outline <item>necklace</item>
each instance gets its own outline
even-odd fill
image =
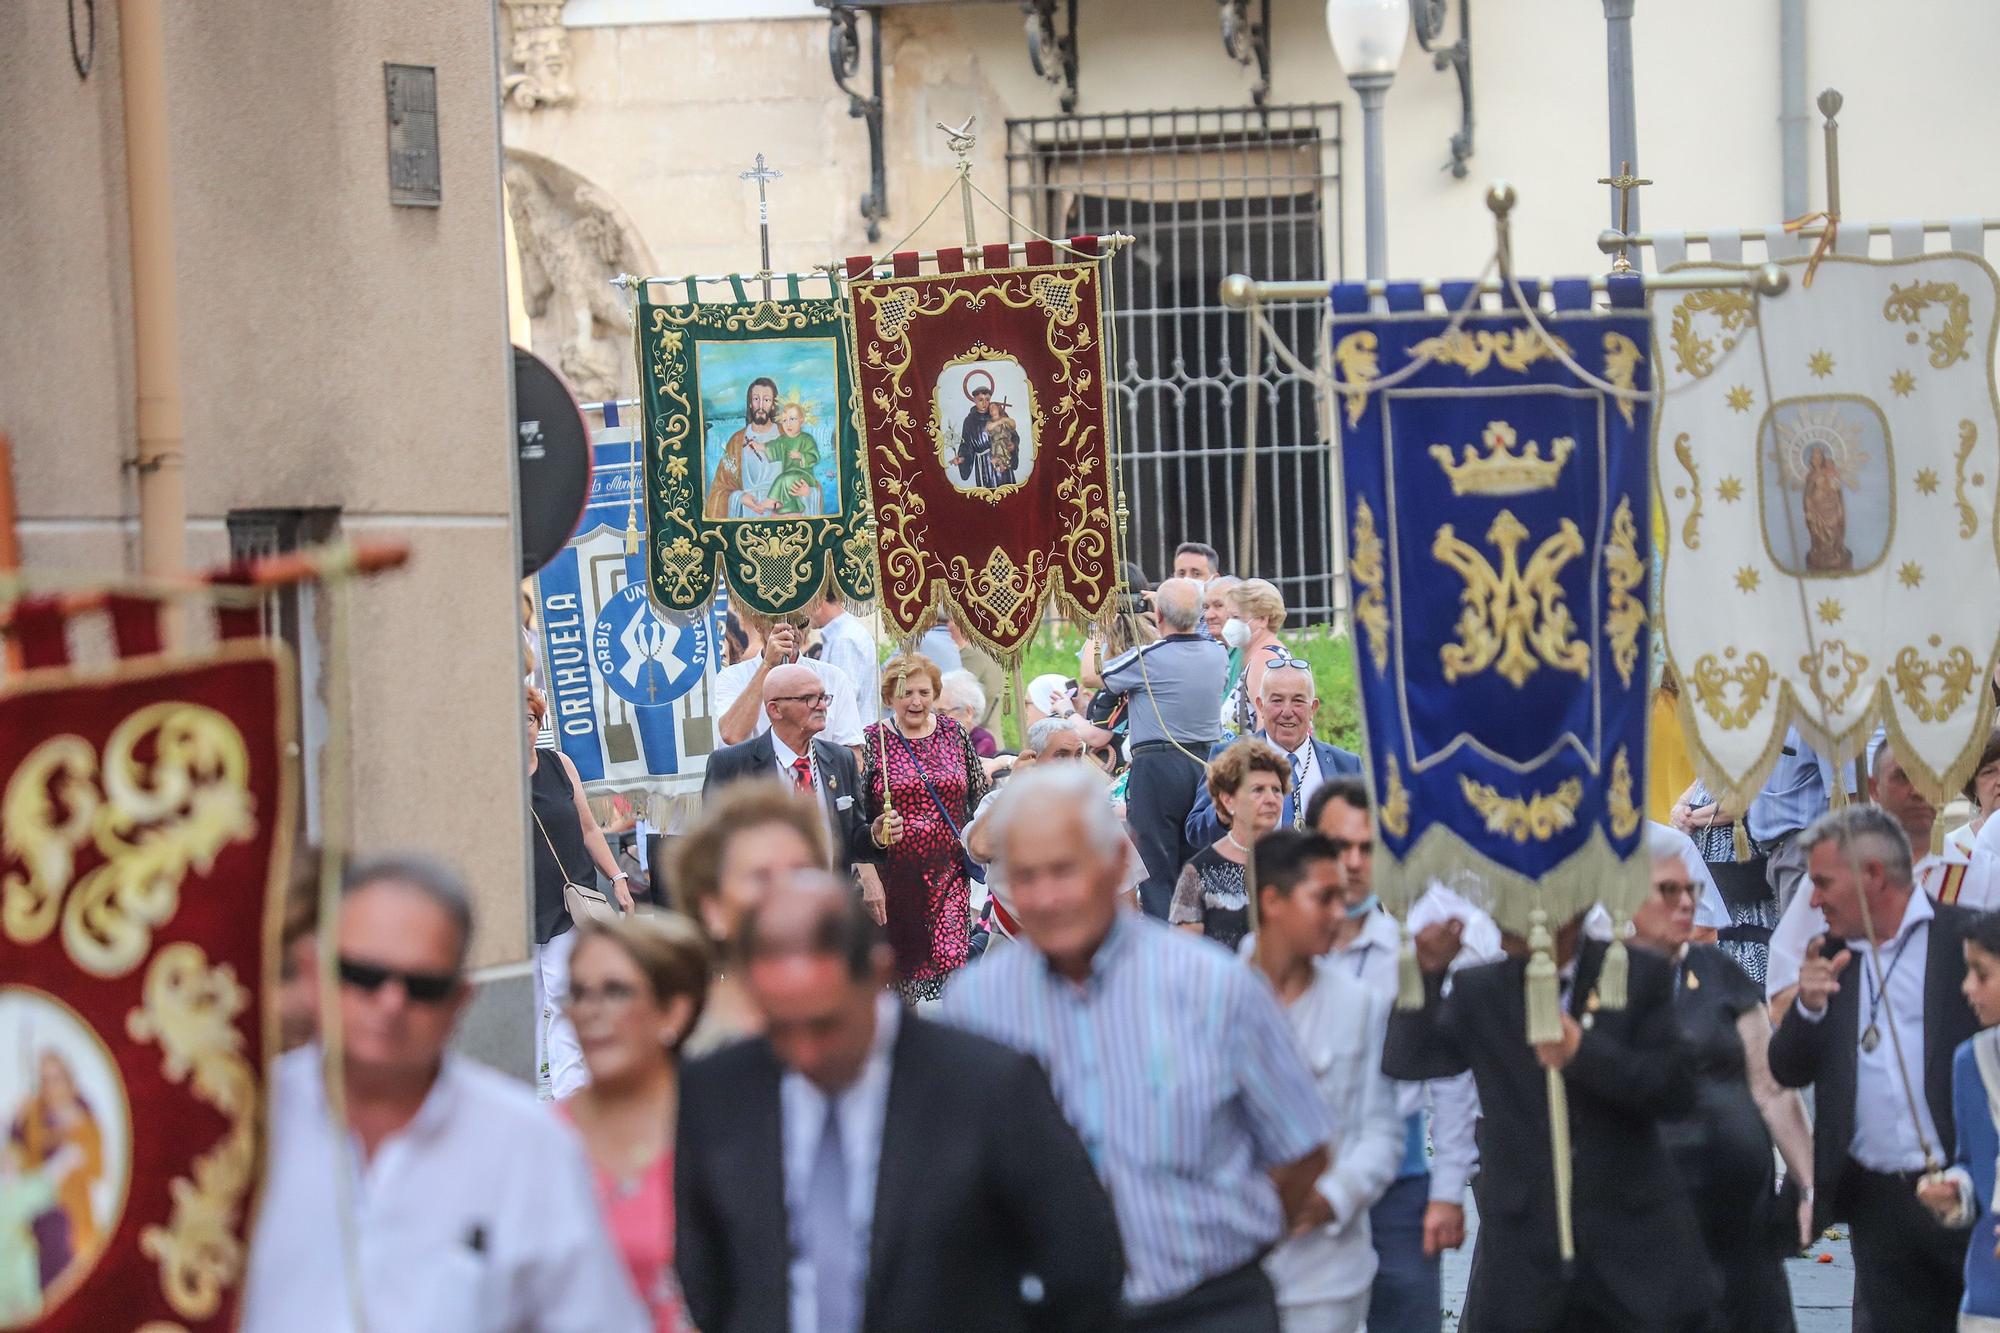
[[[1883,971],[1881,987],[1877,989],[1871,969],[1863,968],[1864,983],[1869,993],[1869,1020],[1860,1038],[1860,1045],[1863,1053],[1873,1053],[1881,1042],[1881,1032],[1875,1015],[1886,996],[1887,985],[1916,931],[1912,928],[1899,942],[1888,967]]]
[[[1250,854],[1250,848],[1236,838],[1232,829],[1225,832],[1225,839],[1246,856]]]

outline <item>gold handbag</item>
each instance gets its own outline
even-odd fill
[[[568,879],[567,870],[539,818],[531,807],[531,814],[559,869],[564,875],[563,897],[566,910],[572,922],[579,925],[589,919],[612,920],[622,915],[620,910],[597,888],[576,883]]]

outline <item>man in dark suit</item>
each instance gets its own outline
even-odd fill
[[[1910,846],[1898,821],[1878,806],[1857,804],[1822,816],[1802,834],[1813,905],[1825,915],[1828,931],[1814,940],[1801,966],[1796,1000],[1784,1013],[1768,1049],[1771,1072],[1785,1087],[1815,1086],[1815,1226],[1849,1222],[1855,1262],[1855,1307],[1878,1330],[1954,1328],[1961,1292],[1966,1233],[1941,1226],[1915,1194],[1926,1174],[1949,1164],[1954,1150],[1952,1066],[1955,1048],[1979,1029],[1976,1018],[1960,993],[1966,970],[1961,944],[1977,914],[1914,892]]]
[[[822,804],[831,833],[836,867],[878,864],[883,855],[864,816],[859,767],[851,749],[818,738],[826,726],[831,697],[819,678],[808,669],[795,664],[775,667],[765,676],[761,700],[772,725],[762,734],[710,754],[703,783],[704,799],[728,783],[749,779],[781,780],[801,792],[814,794]]]
[[[766,1017],[766,1034],[690,1064],[683,1077],[676,1157],[676,1261],[690,1316],[707,1333],[931,1333],[938,1330],[1099,1330],[1114,1325],[1125,1266],[1111,1203],[1035,1060],[991,1041],[925,1021],[883,991],[894,961],[872,920],[832,876],[776,889],[745,922],[745,984]]]
[[[1263,730],[1251,733],[1271,742],[1292,763],[1293,783],[1281,816],[1281,827],[1294,827],[1319,785],[1331,777],[1360,774],[1360,760],[1355,754],[1313,737],[1312,728],[1319,708],[1314,677],[1305,663],[1289,658],[1269,665],[1260,686],[1258,704]],[[1195,848],[1207,847],[1221,837],[1223,831],[1205,782],[1185,823],[1185,840]],[[1225,739],[1211,748],[1210,759],[1217,757],[1233,740]]]
[[[1426,985],[1423,1009],[1393,1013],[1384,1058],[1384,1072],[1403,1080],[1441,1079],[1471,1069],[1482,1105],[1480,1220],[1463,1323],[1466,1330],[1562,1330],[1574,1332],[1699,1329],[1720,1294],[1690,1204],[1656,1128],[1659,1118],[1692,1109],[1695,1093],[1692,1071],[1674,1025],[1671,966],[1656,954],[1629,949],[1628,1004],[1620,1011],[1602,1008],[1595,993],[1607,946],[1592,941],[1578,948],[1581,917],[1557,932],[1555,952],[1566,995],[1560,1041],[1531,1047],[1526,1040],[1526,943],[1517,936],[1503,936],[1509,958],[1452,972],[1450,994],[1442,993],[1446,969],[1458,950],[1462,925],[1454,919],[1419,931],[1416,946]],[[1575,1264],[1567,1274],[1560,1258],[1545,1069],[1563,1071],[1572,1151],[1572,1209]]]

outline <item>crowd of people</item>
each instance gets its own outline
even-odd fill
[[[1696,786],[1647,835],[1652,885],[1623,942],[1624,1003],[1599,1003],[1613,932],[1601,911],[1556,924],[1561,1037],[1531,1046],[1524,999],[1529,947],[1482,912],[1476,878],[1431,884],[1397,921],[1374,892],[1374,820],[1359,757],[1318,737],[1315,674],[1279,637],[1286,611],[1270,583],[1222,577],[1213,550],[1188,543],[1169,577],[1084,648],[1076,676],[1031,683],[1018,752],[1001,753],[975,647],[943,627],[882,663],[836,602],[801,624],[740,624],[699,820],[675,836],[650,888],[676,910],[642,907],[560,752],[532,749],[538,1061],[554,1104],[449,1052],[473,925],[467,892],[448,871],[415,857],[355,864],[333,922],[290,919],[282,1007],[292,1052],[274,1073],[269,1175],[249,1262],[245,1328],[775,1331],[1117,1329],[1162,1333],[1437,1333],[1444,1325],[1440,1259],[1478,1226],[1461,1330],[1777,1330],[1795,1326],[1783,1260],[1839,1222],[1854,1238],[1858,1329],[2000,1329],[1995,1165],[2000,1139],[2000,916],[1981,912],[2000,877],[2000,735],[1968,789],[1974,820],[1919,862],[1938,821],[1882,740],[1855,774],[1836,774],[1794,733],[1764,795],[1734,816]],[[1560,1256],[1548,1069],[1562,1071],[1574,1259]],[[318,1042],[315,929],[333,932],[340,1022],[334,1061]]]

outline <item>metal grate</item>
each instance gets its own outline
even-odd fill
[[[1115,385],[1123,417],[1130,527],[1126,552],[1155,581],[1169,572],[1174,546],[1189,539],[1213,543],[1232,567],[1237,562],[1240,484],[1249,396],[1246,321],[1220,303],[1219,286],[1226,274],[1322,281],[1343,270],[1339,106],[1298,105],[1264,108],[1184,110],[1010,120],[1007,152],[1010,210],[1053,236],[1125,231],[1138,239],[1115,259],[1111,277],[1118,303]],[[1254,568],[1232,572],[1266,577],[1280,587],[1293,620],[1324,621],[1333,616],[1332,479],[1311,383],[1285,370],[1268,353],[1261,368]],[[1294,349],[1315,347],[1320,310],[1315,304],[1271,308],[1272,323]]]
[[[430,207],[441,206],[441,167],[435,67],[384,63],[387,104],[390,203],[395,205]]]

